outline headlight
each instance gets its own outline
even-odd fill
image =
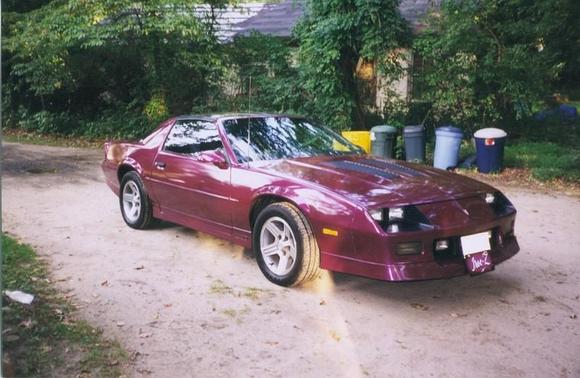
[[[492,193],[487,193],[482,197],[489,206],[494,210],[495,214],[499,216],[504,215],[511,212],[515,212],[515,209],[511,203],[500,191]]]
[[[374,210],[369,210],[369,213],[373,219],[379,222],[382,222],[383,220],[383,210],[381,209],[372,209]]]
[[[394,207],[379,209],[372,209],[368,210],[369,215],[388,233],[394,233],[408,231],[415,231],[431,229],[432,227],[426,217],[413,205],[409,205],[402,207]]]
[[[404,209],[399,207],[400,208],[390,208],[388,209],[388,213],[389,221],[400,220],[402,220],[404,217]]]
[[[494,193],[486,193],[485,196],[485,202],[488,204],[492,204],[494,203],[496,198]]]

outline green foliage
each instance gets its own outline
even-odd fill
[[[433,116],[437,122],[451,121],[467,129],[500,124],[530,116],[531,104],[550,90],[552,84],[556,84],[571,62],[564,59],[575,49],[577,56],[580,33],[577,21],[580,14],[577,2],[566,0],[558,0],[554,2],[530,2],[523,0],[501,0],[481,1],[475,0],[453,1],[443,1],[440,14],[431,19],[430,29],[415,40],[415,50],[430,62],[426,67],[426,96],[433,104]]]
[[[531,169],[533,177],[541,181],[549,181],[555,179],[561,179],[565,181],[576,182],[580,182],[580,149],[564,147],[550,142],[520,142],[506,148],[505,155],[505,165],[512,167],[521,167]]]
[[[131,119],[143,113],[153,123],[168,114],[189,112],[192,103],[205,101],[218,86],[224,68],[222,55],[210,25],[193,16],[194,2],[182,0],[157,0],[145,2],[102,0],[54,0],[46,5],[22,14],[4,12],[3,65],[4,78],[3,97],[4,121],[13,126],[22,121],[21,106],[30,114],[41,113],[37,118],[26,122],[40,125],[41,129],[51,132],[61,130],[61,126],[45,127],[46,113],[55,114],[67,113],[73,119],[100,119],[107,116],[102,113],[132,114]],[[208,1],[217,7],[223,4],[222,0]]]
[[[25,305],[7,300],[3,300],[2,315],[2,351],[10,355],[14,364],[16,376],[34,377],[39,376],[52,376],[59,373],[69,376],[85,374],[107,377],[119,377],[122,373],[120,366],[126,359],[126,354],[119,344],[103,338],[100,331],[81,321],[77,321],[72,318],[74,312],[73,307],[49,282],[46,266],[37,259],[34,251],[28,246],[20,243],[8,236],[2,234],[2,272],[3,288],[7,290],[20,290],[35,295],[32,305]],[[70,353],[67,361],[66,349]]]
[[[305,108],[308,113],[317,115],[326,123],[338,129],[365,129],[365,108],[359,84],[356,77],[356,69],[359,62],[376,61],[386,75],[396,76],[400,69],[399,61],[391,55],[405,42],[408,30],[405,22],[400,15],[398,10],[399,0],[310,0],[308,4],[307,14],[295,30],[299,45],[299,59],[305,95]]]
[[[230,76],[224,80],[224,92],[228,94],[229,102],[222,103],[221,106],[227,106],[230,111],[272,111],[286,113],[298,113],[302,108],[302,90],[298,79],[299,72],[294,63],[296,48],[292,46],[291,42],[275,37],[254,33],[248,36],[236,38],[233,43],[227,46],[225,51],[229,64],[228,72]]]
[[[580,80],[580,2],[569,0],[529,3],[523,0],[444,1],[440,16],[433,18],[430,28],[416,38],[415,49],[426,58],[425,72],[426,98],[408,103],[396,95],[391,85],[405,73],[400,63],[404,59],[402,47],[410,45],[410,33],[398,10],[399,0],[307,0],[307,16],[297,25],[294,41],[254,34],[224,45],[217,42],[211,17],[202,21],[193,15],[195,6],[203,2],[219,8],[235,0],[147,0],[8,0],[3,3],[2,42],[2,120],[4,125],[32,132],[93,137],[139,136],[151,129],[161,119],[173,114],[243,111],[268,111],[301,114],[316,118],[337,129],[364,129],[383,122],[397,126],[422,123],[428,113],[430,126],[451,121],[469,130],[489,125],[518,126],[518,131],[532,134],[538,128],[520,127],[532,108],[555,85]],[[359,68],[371,64],[375,65],[370,79],[361,75]],[[385,102],[379,110],[374,100],[378,87]]]

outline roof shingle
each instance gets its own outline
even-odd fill
[[[196,7],[195,12],[198,17],[203,18],[215,17],[215,25],[218,38],[223,41],[231,41],[235,36],[248,35],[253,31],[280,37],[290,37],[293,29],[304,12],[305,5],[303,0],[284,0],[278,3],[242,3],[222,9],[213,9],[214,14],[212,16],[212,8],[208,5],[201,5]],[[399,7],[401,14],[409,23],[415,31],[422,29],[422,20],[431,10],[439,8],[441,0],[402,0]]]

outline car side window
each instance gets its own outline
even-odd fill
[[[210,122],[198,120],[182,120],[177,122],[172,128],[164,146],[164,150],[176,153],[185,154],[195,154],[200,152],[216,150],[222,147],[222,143],[216,125]]]

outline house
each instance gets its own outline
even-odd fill
[[[303,0],[282,0],[281,2],[271,3],[242,3],[224,8],[214,8],[208,5],[200,5],[195,8],[197,17],[207,20],[215,29],[215,33],[222,42],[226,43],[231,41],[236,37],[248,35],[253,32],[285,38],[290,38],[294,27],[305,12],[305,5]],[[414,56],[411,50],[400,50],[403,60],[401,64],[405,71],[405,75],[388,85],[391,90],[385,89],[382,79],[374,74],[374,66],[360,65],[360,71],[372,88],[368,92],[374,96],[371,106],[382,110],[387,99],[387,93],[395,93],[398,98],[410,101],[413,84],[413,77],[412,73]],[[439,8],[441,0],[401,0],[399,9],[403,18],[407,20],[413,32],[418,34],[425,27],[424,20],[428,13]]]

